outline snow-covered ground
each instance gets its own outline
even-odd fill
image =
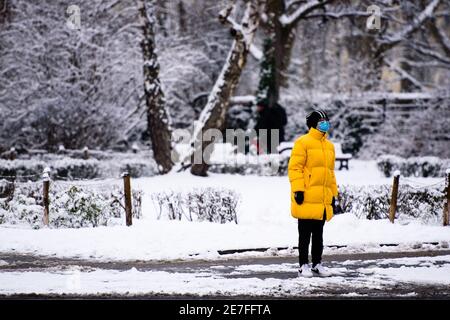
[[[288,177],[266,177],[214,174],[206,178],[193,176],[187,172],[147,178],[133,179],[132,187],[144,190],[143,207],[143,218],[139,220],[134,219],[132,227],[118,226],[75,229],[47,229],[35,230],[9,225],[0,225],[0,252],[14,252],[108,260],[161,259],[218,258],[218,250],[270,247],[292,247],[297,245],[297,221],[290,216],[290,196]],[[348,245],[347,250],[360,251],[379,250],[378,243],[399,243],[398,251],[414,247],[423,242],[439,242],[445,249],[450,241],[449,228],[436,225],[424,225],[419,222],[399,223],[392,224],[385,220],[372,221],[359,219],[350,214],[336,215],[324,228],[324,245]],[[157,211],[150,198],[151,193],[167,190],[190,190],[194,188],[212,186],[234,189],[242,196],[238,211],[238,223],[218,224],[203,222],[157,220]],[[391,183],[391,179],[383,177],[377,169],[374,161],[363,161],[351,160],[349,171],[336,171],[338,184],[358,185]],[[432,184],[440,179],[409,178],[421,183]]]
[[[230,266],[217,265],[194,272],[139,271],[134,267],[126,271],[98,269],[85,269],[74,266],[67,268],[56,268],[42,272],[0,272],[0,294],[55,294],[96,295],[104,293],[118,295],[152,295],[157,294],[180,295],[263,296],[283,297],[282,296],[338,295],[345,297],[372,295],[385,296],[397,295],[411,297],[423,295],[424,289],[430,297],[437,288],[447,288],[450,284],[450,255],[443,255],[437,257],[403,258],[358,261],[352,260],[342,262],[331,270],[333,275],[328,278],[296,278],[298,265],[292,263],[261,265],[242,265],[229,272],[223,272]]]

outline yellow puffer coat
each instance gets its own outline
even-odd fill
[[[288,166],[288,174],[291,186],[291,213],[294,218],[301,219],[311,219],[322,220],[324,211],[326,208],[326,220],[329,221],[333,216],[333,212],[331,204],[333,196],[337,198],[338,192],[334,171],[335,161],[335,156],[334,145],[328,140],[324,134],[315,128],[311,128],[308,134],[303,135],[296,140],[291,155]],[[304,200],[300,206],[295,202],[294,195],[295,191],[304,191]]]

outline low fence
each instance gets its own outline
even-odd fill
[[[448,227],[450,220],[450,169],[447,169],[445,178],[431,184],[422,183],[400,176],[400,172],[395,172],[392,187],[385,185],[362,189],[355,186],[346,189],[343,185],[340,195],[339,204],[345,212],[359,212],[365,215],[367,219],[383,219],[388,218],[393,223],[398,217],[398,212],[406,212],[413,217],[418,217],[417,212],[423,212],[432,214],[434,220],[442,211],[442,224]],[[0,185],[0,194],[2,202],[14,196],[16,186],[23,184],[33,184],[33,188],[27,191],[31,194],[36,203],[30,203],[25,198],[15,203],[19,206],[18,210],[27,211],[29,206],[40,212],[33,215],[33,219],[43,221],[44,226],[49,226],[51,216],[50,203],[57,203],[56,194],[51,192],[59,186],[69,187],[61,191],[59,197],[66,197],[77,191],[77,186],[82,188],[87,187],[105,188],[112,187],[104,181],[88,180],[79,181],[67,180],[54,180],[50,179],[50,169],[46,167],[39,182],[18,182],[17,180],[29,178],[25,176],[0,176],[0,178],[8,178],[14,180],[6,185],[9,190],[3,190]],[[134,213],[134,206],[140,206],[140,197],[137,203],[131,185],[131,176],[125,171],[122,176],[123,182],[119,192],[108,194],[102,198],[101,192],[93,191],[87,197],[104,199],[109,197],[110,203],[116,205],[112,210],[105,208],[109,211],[125,213],[125,225],[131,226]],[[205,195],[205,190],[200,190],[199,192],[176,197],[172,195],[162,194],[162,201],[160,195],[156,194],[161,213],[166,206],[172,213],[179,209],[178,216],[185,215],[191,217],[193,212],[199,216],[203,215],[205,205],[212,208],[208,201],[202,198],[203,206],[195,207],[191,205],[195,197]],[[237,203],[234,196],[226,197],[212,195],[211,199],[221,199],[221,204],[230,203],[231,212],[225,216],[232,216],[237,224],[235,208]],[[77,216],[80,206],[71,206],[62,208]],[[82,202],[86,200],[85,192],[82,196]],[[223,213],[219,207],[215,212]],[[185,207],[177,206],[184,202]],[[2,207],[0,202],[0,221]],[[17,193],[19,198],[24,194]],[[38,206],[32,205],[39,202]]]
[[[444,226],[449,226],[450,210],[450,169],[447,169],[446,174],[446,178],[442,179],[435,183],[426,185],[416,186],[414,185],[418,183],[406,178],[401,179],[408,183],[408,186],[417,189],[422,189],[427,188],[445,183],[446,185],[445,190],[446,198],[444,202],[443,217],[442,221]],[[393,224],[395,219],[398,205],[398,198],[400,183],[400,171],[397,170],[394,174],[390,204],[389,219]]]
[[[0,203],[0,223],[1,221],[1,209],[5,207],[11,207],[10,203],[19,208],[10,208],[9,215],[14,215],[14,211],[18,211],[19,219],[24,218],[24,220],[37,220],[36,207],[40,208],[41,212],[39,220],[42,220],[44,226],[49,226],[51,215],[50,205],[53,201],[55,205],[55,212],[59,210],[56,206],[63,204],[63,209],[76,216],[81,214],[76,211],[84,211],[90,220],[95,220],[94,226],[99,226],[97,216],[101,212],[108,211],[107,217],[100,217],[100,219],[106,220],[110,215],[114,217],[121,216],[120,211],[125,212],[125,224],[130,227],[132,224],[133,215],[139,218],[141,209],[141,191],[136,191],[131,189],[131,175],[127,172],[122,173],[123,185],[121,189],[115,180],[113,184],[107,184],[104,179],[100,181],[92,180],[67,180],[67,178],[57,176],[55,180],[51,180],[51,169],[46,166],[39,181],[31,181],[36,176],[0,176],[0,180],[7,183],[0,187],[0,192],[2,203]],[[29,212],[28,207],[33,211],[32,217],[26,217]],[[57,220],[61,218],[59,213],[54,214],[59,217],[53,217]],[[78,203],[66,205],[71,200]],[[108,202],[108,205],[102,205],[101,201]],[[36,203],[30,203],[30,199],[34,199]],[[18,200],[12,201],[16,195]],[[60,221],[54,224],[61,225]],[[28,182],[20,182],[20,180],[25,180]],[[56,199],[51,199],[53,195]]]

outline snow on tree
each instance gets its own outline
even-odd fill
[[[166,173],[170,171],[173,165],[171,158],[171,131],[169,115],[165,107],[165,101],[159,77],[159,64],[155,46],[154,21],[154,1],[149,2],[147,8],[144,0],[137,1],[143,35],[142,43],[142,47],[144,62],[143,66],[144,78],[144,87],[147,111],[148,126],[149,134],[151,139],[154,158],[157,163],[161,173]]]
[[[387,90],[383,76],[389,69],[408,82],[412,81],[414,86],[418,85],[417,79],[411,75],[396,62],[392,63],[392,57],[401,57],[408,54],[408,51],[418,51],[415,60],[423,60],[426,53],[434,59],[449,60],[442,57],[440,49],[423,41],[424,37],[429,37],[431,27],[423,28],[432,22],[440,31],[445,30],[446,23],[438,15],[439,9],[449,5],[439,0],[432,0],[422,6],[415,1],[404,1],[396,4],[383,1],[362,1],[357,4],[350,4],[331,2],[324,12],[313,13],[306,15],[304,19],[310,19],[322,17],[324,25],[328,23],[330,19],[336,21],[336,27],[345,28],[351,32],[331,32],[335,36],[343,36],[340,55],[344,53],[352,58],[350,62],[356,66],[349,72],[350,76],[361,74],[361,78],[351,84],[366,91]],[[380,9],[380,29],[367,29],[367,19],[373,14],[366,9],[372,5]],[[348,60],[348,56],[339,57],[337,63],[341,62],[343,58]],[[327,47],[329,42],[324,42]],[[323,25],[319,29],[324,30]],[[335,38],[335,42],[341,40]]]
[[[233,42],[226,61],[220,74],[208,98],[208,101],[197,122],[194,127],[193,137],[191,144],[194,150],[189,156],[191,163],[191,173],[195,175],[205,176],[207,172],[208,166],[205,160],[209,158],[210,154],[204,153],[205,148],[212,142],[203,138],[203,133],[209,129],[222,129],[225,122],[225,116],[229,105],[229,101],[238,83],[240,76],[245,65],[250,48],[252,42],[258,26],[260,16],[259,11],[261,4],[261,0],[254,0],[246,2],[246,8],[244,15],[239,25],[230,15],[235,7],[234,1],[230,1],[230,5],[219,14],[219,18],[223,23],[227,23],[231,25],[231,32],[235,39]],[[199,157],[200,163],[195,163]]]
[[[80,3],[81,28],[73,30],[67,27],[68,7],[75,4],[68,0],[53,2],[32,0],[0,1],[0,110],[2,117],[0,124],[0,152],[11,149],[36,148],[55,150],[62,144],[67,148],[109,148],[128,149],[134,141],[148,142],[141,46],[143,36],[135,0],[110,0]],[[290,139],[305,130],[303,117],[306,106],[312,106],[313,97],[324,93],[358,95],[364,92],[425,92],[445,101],[450,85],[450,5],[448,1],[429,0],[387,1],[383,0],[335,1],[296,0],[282,1],[268,0],[260,9],[260,26],[249,49],[248,60],[233,91],[238,96],[254,95],[258,89],[260,65],[264,39],[272,38],[277,73],[274,97],[278,95],[290,118],[285,132]],[[161,66],[159,77],[164,90],[167,111],[175,128],[188,128],[200,114],[227,58],[229,49],[234,39],[211,12],[218,12],[226,1],[200,0],[155,1],[155,41]],[[366,9],[373,5],[380,7],[380,29],[369,30],[366,24],[372,13]],[[361,141],[354,140],[355,144],[381,144],[383,139],[372,139],[367,136]],[[245,1],[238,1],[236,21],[242,18]],[[417,143],[413,154],[427,152],[428,148],[423,143]],[[347,105],[350,116],[357,116],[357,109]],[[436,148],[445,148],[443,141],[435,144]]]
[[[1,141],[8,145],[24,145],[28,147],[54,149],[61,144],[69,148],[80,148],[86,145],[93,147],[104,147],[113,146],[120,138],[120,119],[125,113],[122,103],[128,104],[124,99],[135,85],[129,74],[125,77],[123,72],[132,66],[136,58],[132,48],[120,48],[116,43],[124,43],[133,37],[127,14],[116,11],[110,7],[113,1],[98,3],[85,3],[81,8],[81,27],[78,31],[67,28],[65,12],[72,2],[66,1],[55,3],[35,1],[8,2],[9,12],[9,19],[0,30],[0,41],[4,44],[0,61],[2,80],[0,84],[0,107],[5,118],[1,125]],[[117,28],[109,28],[107,16],[121,26]]]
[[[267,96],[269,103],[269,108],[279,101],[280,87],[287,87],[287,80],[285,74],[291,61],[293,47],[295,40],[297,24],[309,13],[319,8],[323,8],[328,3],[333,1],[323,0],[317,0],[307,1],[303,4],[299,1],[293,1],[285,4],[285,1],[267,0],[265,8],[265,18],[262,23],[272,43],[274,70],[273,83],[268,91]],[[265,53],[269,52],[266,47]]]

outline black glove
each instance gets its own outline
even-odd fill
[[[300,205],[303,203],[304,197],[304,192],[302,191],[296,191],[298,192],[294,192],[294,197],[297,204]]]
[[[331,204],[333,209],[333,213],[337,215],[337,214],[341,214],[343,213],[342,209],[339,204],[336,203],[336,201],[335,197],[332,198],[332,202]]]

